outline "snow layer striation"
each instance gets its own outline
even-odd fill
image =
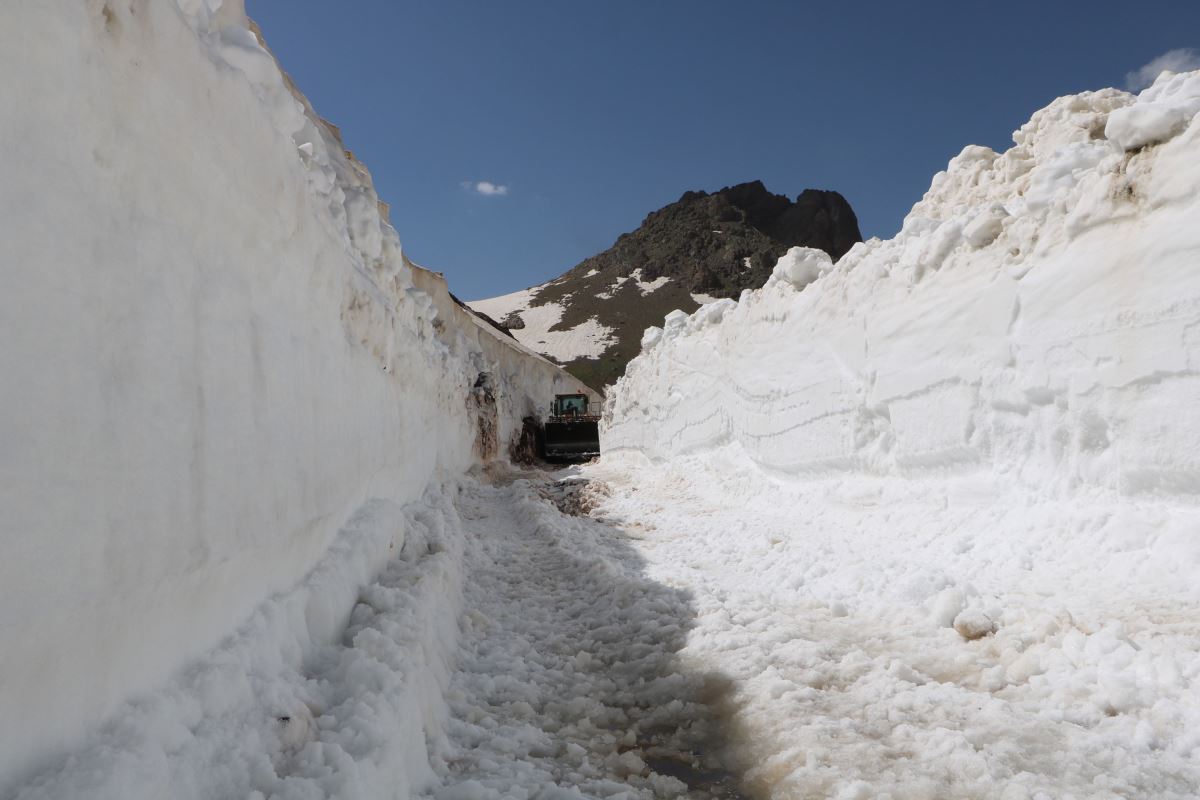
[[[765,288],[669,317],[644,335],[642,352],[610,395],[602,431],[605,462],[591,473],[615,487],[605,511],[654,528],[643,547],[655,578],[694,591],[701,616],[684,653],[726,673],[735,684],[734,749],[751,787],[775,797],[1195,797],[1200,776],[1197,643],[1200,639],[1200,414],[1200,73],[1166,74],[1137,97],[1113,89],[1059,98],[1015,132],[1011,150],[967,147],[938,175],[895,239],[860,243],[835,264],[819,251],[795,249],[782,258]]]

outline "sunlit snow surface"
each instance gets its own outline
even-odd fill
[[[937,177],[893,240],[863,242],[834,264],[821,252],[796,248],[781,259],[764,289],[669,317],[643,337],[643,351],[610,394],[602,433],[603,463],[588,473],[614,486],[604,512],[650,528],[640,545],[655,578],[693,592],[701,617],[684,653],[727,674],[735,687],[734,746],[750,784],[774,797],[1195,797],[1200,791],[1200,412],[1200,73],[1165,75],[1138,98],[1112,89],[1057,99],[1018,131],[1007,153],[969,146]]]
[[[467,390],[486,372],[493,378],[501,442],[558,379],[418,287],[364,169],[292,89],[233,2],[186,0],[173,4],[22,3],[0,33],[21,112],[5,128],[8,249],[29,268],[5,295],[6,513],[16,536],[4,559],[1,794],[26,798],[539,798],[679,796],[676,762],[715,786],[731,775],[774,797],[1195,797],[1200,783],[1197,601],[1200,595],[1200,75],[1166,76],[1138,98],[1111,90],[1058,99],[1018,131],[1007,153],[969,146],[940,174],[894,240],[860,244],[835,265],[815,250],[789,252],[764,290],[667,317],[606,408],[605,460],[588,474],[612,488],[592,520],[565,519],[520,482],[506,489],[453,478],[476,459]]]
[[[599,510],[614,519],[638,521],[636,550],[648,560],[647,576],[690,594],[697,618],[681,657],[729,680],[734,711],[726,730],[732,765],[760,795],[771,797],[1195,797],[1200,781],[1200,699],[1196,692],[1200,623],[1193,590],[1181,580],[1134,582],[1129,561],[1143,559],[1137,534],[1161,529],[1165,511],[1112,501],[1081,506],[1071,501],[1030,504],[1016,492],[998,495],[980,478],[869,481],[770,479],[734,447],[658,463],[608,458],[588,475],[611,482],[612,496]],[[969,642],[951,626],[968,609],[985,615],[997,632]],[[1156,567],[1163,579],[1172,577],[1172,560],[1160,557]]]

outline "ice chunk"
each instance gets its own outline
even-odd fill
[[[1166,141],[1184,130],[1200,111],[1200,72],[1176,73],[1164,71],[1150,88],[1141,93],[1134,104],[1113,111],[1109,116],[1105,131],[1106,137],[1126,151]]]
[[[938,625],[942,627],[952,627],[955,619],[963,609],[964,601],[962,592],[957,588],[949,587],[938,593],[931,602],[930,613],[931,619]]]
[[[646,765],[643,759],[633,750],[629,750],[619,755],[617,758],[619,769],[626,774],[636,775],[640,774],[646,769]]]
[[[980,248],[992,243],[1002,231],[1005,218],[1009,216],[1003,206],[999,204],[994,204],[977,215],[963,228],[963,236],[970,245],[975,248]]]
[[[832,268],[832,261],[829,255],[822,250],[806,247],[793,247],[779,259],[774,268],[771,277],[777,282],[784,282],[797,289],[802,289]]]
[[[968,608],[955,616],[952,623],[954,628],[964,639],[973,640],[981,638],[994,632],[996,628],[994,621],[981,610],[974,608]]]
[[[1136,104],[1125,108],[1114,111],[1109,117],[1105,130],[1106,137],[1126,151],[1165,141],[1182,131],[1192,117],[1184,109],[1154,104]]]
[[[661,338],[663,333],[663,329],[655,326],[650,326],[644,332],[641,341],[641,346],[643,350],[647,350],[655,346]]]

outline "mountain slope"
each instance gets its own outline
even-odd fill
[[[676,202],[649,214],[637,230],[621,235],[611,248],[584,261],[553,281],[511,294],[470,303],[471,307],[506,325],[520,342],[557,360],[583,381],[598,388],[614,382],[637,351],[644,328],[660,324],[667,313],[678,308],[689,312],[714,299],[738,296],[743,290],[761,287],[775,263],[789,247],[800,245],[822,249],[835,260],[861,239],[856,218],[848,202],[838,192],[807,189],[794,201],[768,191],[759,180],[724,188],[714,193],[688,191]]]

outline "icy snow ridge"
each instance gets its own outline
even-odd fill
[[[736,686],[737,751],[750,783],[773,796],[1194,797],[1200,774],[1196,601],[1200,596],[1200,234],[1200,73],[1165,74],[1139,97],[1112,89],[1059,98],[1016,131],[1008,152],[968,146],[935,178],[894,239],[860,243],[835,264],[814,251],[790,251],[763,289],[669,317],[644,335],[642,353],[609,395],[602,432],[605,461],[592,473],[615,486],[605,511],[658,528],[645,545],[655,578],[694,590],[702,616],[684,654],[728,672]]]

